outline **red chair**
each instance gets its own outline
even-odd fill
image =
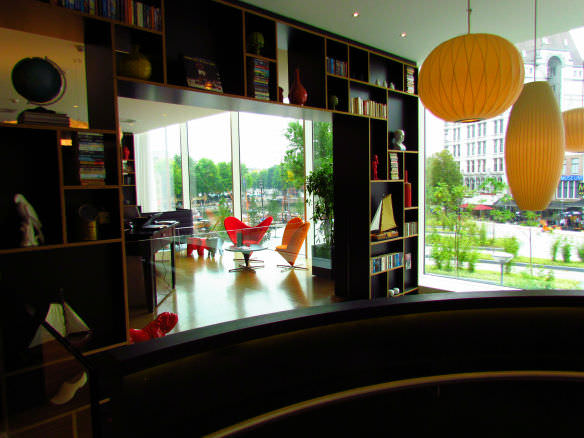
[[[295,265],[295,262],[305,240],[307,236],[310,225],[310,222],[304,222],[301,218],[295,217],[288,222],[284,231],[282,240],[282,244],[276,247],[276,250],[290,265],[277,265],[280,267],[291,269],[302,269],[306,270],[308,268]]]
[[[241,245],[248,246],[254,244],[259,244],[269,227],[273,219],[270,215],[255,227],[251,227],[234,217],[226,217],[224,221],[224,227],[230,239],[235,246]],[[241,236],[238,243],[238,235]],[[259,260],[250,260],[251,261],[261,261]]]

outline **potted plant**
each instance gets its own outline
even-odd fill
[[[306,189],[308,193],[312,198],[313,208],[313,214],[312,219],[315,224],[315,229],[322,232],[323,242],[312,246],[312,257],[313,273],[317,274],[321,273],[332,274],[332,249],[334,246],[334,196],[333,173],[333,166],[331,161],[327,161],[317,169],[313,170],[308,176],[306,180]],[[310,203],[312,199],[308,198],[306,202]]]

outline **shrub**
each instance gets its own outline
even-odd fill
[[[562,255],[564,262],[568,263],[569,262],[570,262],[571,255],[571,251],[572,245],[569,241],[566,241],[562,247]]]
[[[551,246],[551,250],[552,260],[555,261],[557,260],[557,255],[561,244],[561,240],[558,238],[559,239],[555,239]]]
[[[584,243],[577,248],[577,252],[580,259],[580,261],[584,262]]]
[[[512,236],[514,237],[503,238],[503,247],[504,251],[513,254],[514,257],[517,257],[520,245],[520,243],[517,238],[518,237]],[[505,263],[505,272],[510,274],[512,266],[512,262]]]
[[[483,223],[479,229],[479,244],[482,246],[486,246],[487,244],[487,230],[485,225]]]

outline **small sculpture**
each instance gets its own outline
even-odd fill
[[[263,34],[259,32],[252,32],[248,37],[248,51],[254,54],[260,55],[262,50],[265,45],[265,40]]]
[[[329,100],[329,109],[336,110],[336,108],[339,102],[339,98],[335,95],[330,95]]]
[[[405,137],[405,133],[403,130],[399,129],[395,131],[394,138],[394,149],[397,150],[405,151],[406,149],[405,145],[403,143]]]
[[[372,162],[372,178],[373,180],[377,180],[378,178],[378,168],[379,160],[378,155],[375,154],[373,159]]]
[[[42,226],[35,210],[22,194],[17,194],[13,197],[15,202],[17,211],[21,219],[20,229],[22,233],[21,247],[39,246],[39,243],[44,243],[44,236],[41,230]]]

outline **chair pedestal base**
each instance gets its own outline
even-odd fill
[[[304,270],[308,270],[308,268],[303,266],[295,265],[277,265],[277,267],[285,269],[295,270],[296,269]]]

